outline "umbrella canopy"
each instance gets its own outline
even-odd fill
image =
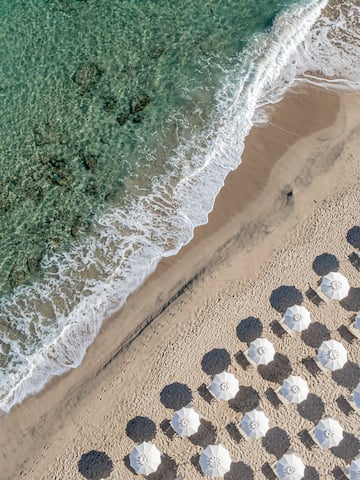
[[[276,466],[276,471],[279,479],[284,480],[301,480],[304,476],[305,466],[300,457],[296,453],[292,452],[287,452],[277,461]]]
[[[241,428],[244,433],[248,438],[257,439],[265,436],[269,428],[269,420],[266,416],[263,411],[255,409],[245,414],[241,422]]]
[[[215,376],[208,388],[215,398],[219,400],[230,400],[235,397],[239,390],[239,383],[235,376],[229,372],[223,371]]]
[[[360,314],[357,314],[355,317],[354,323],[355,325],[355,329],[356,327],[359,331],[360,329]]]
[[[329,298],[332,300],[341,300],[347,296],[350,288],[348,281],[343,275],[338,272],[330,272],[329,274],[325,275],[322,279],[320,287],[322,292]]]
[[[203,452],[201,453],[199,462],[202,470],[203,474],[213,478],[222,477],[230,470],[230,466],[232,461],[230,455],[228,451],[225,447],[220,444],[215,445],[211,445],[207,446]]]
[[[358,384],[354,390],[353,390],[352,394],[353,398],[353,402],[355,403],[356,407],[360,409],[360,383],[358,383]]]
[[[297,404],[302,402],[307,398],[309,391],[308,384],[304,379],[299,376],[290,376],[285,379],[281,387],[281,392],[284,397],[288,402]]]
[[[290,330],[297,331],[302,331],[308,328],[311,322],[310,313],[305,307],[297,305],[288,308],[284,315],[284,321],[287,326]]]
[[[182,436],[187,437],[192,435],[196,433],[200,425],[200,419],[199,415],[193,408],[189,407],[185,407],[175,412],[171,422],[171,425],[175,432]]]
[[[360,456],[357,456],[351,463],[349,468],[349,472],[350,480],[359,480],[360,476]]]
[[[343,430],[339,423],[335,420],[330,417],[325,417],[321,419],[315,427],[315,437],[319,444],[324,447],[329,448],[336,447],[340,443],[343,438]]]
[[[264,338],[259,338],[250,343],[248,351],[248,355],[251,360],[257,365],[266,365],[273,360],[275,354],[275,350],[271,342]]]
[[[344,366],[347,361],[347,352],[343,345],[339,342],[334,340],[330,340],[322,342],[318,350],[317,357],[322,366],[332,371],[340,369]]]
[[[148,475],[155,472],[159,466],[161,462],[161,453],[154,444],[148,442],[144,442],[133,448],[130,454],[130,464],[136,473],[137,474]]]

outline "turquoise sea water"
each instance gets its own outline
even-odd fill
[[[256,107],[278,99],[296,75],[296,49],[319,16],[325,1],[265,0],[211,0],[172,2],[164,0],[29,0],[0,0],[0,109],[1,113],[0,154],[0,405],[5,412],[28,394],[37,391],[51,377],[79,364],[89,343],[93,340],[104,318],[123,304],[128,294],[138,287],[162,257],[173,254],[190,239],[195,226],[204,223],[227,173],[239,164],[244,139],[255,120]],[[332,20],[329,15],[322,27],[329,27]]]

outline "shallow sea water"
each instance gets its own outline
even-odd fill
[[[79,365],[105,318],[123,305],[128,295],[138,288],[162,258],[174,254],[192,238],[194,227],[205,222],[227,174],[240,164],[244,139],[254,123],[265,120],[260,107],[279,100],[294,79],[322,83],[310,73],[320,71],[334,81],[347,69],[346,79],[337,86],[360,86],[360,77],[354,77],[360,45],[356,36],[360,10],[353,1],[330,2],[323,16],[316,22],[327,0],[296,1],[292,0],[211,0],[172,2],[161,0],[29,0],[0,0],[0,109],[1,113],[0,148],[0,411],[6,412],[29,394],[38,392],[51,377]]]

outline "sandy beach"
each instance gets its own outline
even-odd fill
[[[360,418],[344,400],[360,380],[360,343],[349,334],[346,328],[360,309],[360,273],[355,261],[360,247],[351,232],[360,225],[360,173],[359,162],[360,140],[360,96],[341,95],[309,87],[298,87],[269,111],[269,124],[253,129],[248,137],[242,163],[227,179],[206,225],[198,228],[192,241],[174,257],[166,259],[119,313],[106,322],[80,367],[53,381],[38,395],[27,399],[1,419],[0,438],[1,480],[26,479],[30,480],[137,479],[129,464],[128,454],[135,445],[144,440],[152,440],[164,454],[159,471],[147,478],[174,480],[180,475],[190,480],[202,478],[198,462],[199,453],[208,444],[221,442],[230,452],[234,464],[225,479],[273,479],[270,465],[290,447],[297,451],[306,465],[305,479],[341,478],[342,470],[360,450]],[[349,361],[342,370],[328,375],[316,369],[312,360],[321,341],[331,338],[339,341],[347,348]],[[347,299],[340,302],[318,303],[312,294],[323,274],[337,269],[348,278],[352,288]],[[344,439],[339,446],[330,451],[311,444],[308,433],[323,415],[332,415],[344,428]],[[202,423],[198,434],[188,440],[175,435],[168,423],[175,410],[190,401],[201,415]],[[244,413],[259,405],[264,409],[270,420],[270,430],[262,440],[246,442],[236,427]],[[289,374],[300,375],[308,381],[311,395],[300,406],[279,404],[274,391]],[[234,373],[240,382],[240,392],[232,402],[217,402],[209,397],[206,388],[214,374],[226,369]],[[313,320],[309,329],[292,337],[282,331],[278,324],[286,306],[299,302],[309,309]],[[243,356],[249,342],[262,334],[274,344],[277,353],[273,364],[256,369],[246,366]]]

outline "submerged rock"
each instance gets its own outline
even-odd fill
[[[117,106],[118,102],[116,98],[111,96],[107,97],[105,97],[104,100],[103,108],[105,112],[110,113],[114,111]]]
[[[135,123],[139,123],[143,120],[142,119],[141,115],[135,115],[132,120],[134,124]]]
[[[8,276],[8,281],[11,288],[14,288],[24,283],[26,280],[28,276],[27,272],[20,267],[18,267],[15,263],[11,269]]]
[[[47,156],[42,158],[42,162],[48,170],[47,175],[47,179],[52,183],[61,186],[67,186],[72,183],[73,179],[66,166],[65,160],[59,157],[55,156]]]
[[[49,122],[44,123],[46,124],[40,126],[36,126],[33,128],[34,138],[35,143],[37,146],[41,146],[59,143],[63,142],[63,135],[61,131],[60,131]]]
[[[157,58],[161,56],[165,49],[160,47],[156,47],[151,50],[148,55],[152,58]]]
[[[82,149],[79,153],[80,157],[81,158],[84,165],[87,170],[91,170],[93,171],[96,169],[97,165],[97,159],[92,154],[88,153],[83,150]]]
[[[129,113],[122,113],[118,115],[116,119],[120,126],[122,126],[128,121],[129,117]]]
[[[99,81],[103,73],[103,71],[94,63],[88,63],[79,67],[72,77],[73,81],[78,85],[81,86],[83,91],[87,91]]]
[[[97,196],[99,193],[97,185],[95,180],[90,180],[86,186],[84,191],[86,195],[93,196]]]
[[[148,106],[151,101],[151,97],[146,94],[142,94],[132,99],[130,103],[130,107],[131,113],[136,113],[141,111],[147,106]]]

